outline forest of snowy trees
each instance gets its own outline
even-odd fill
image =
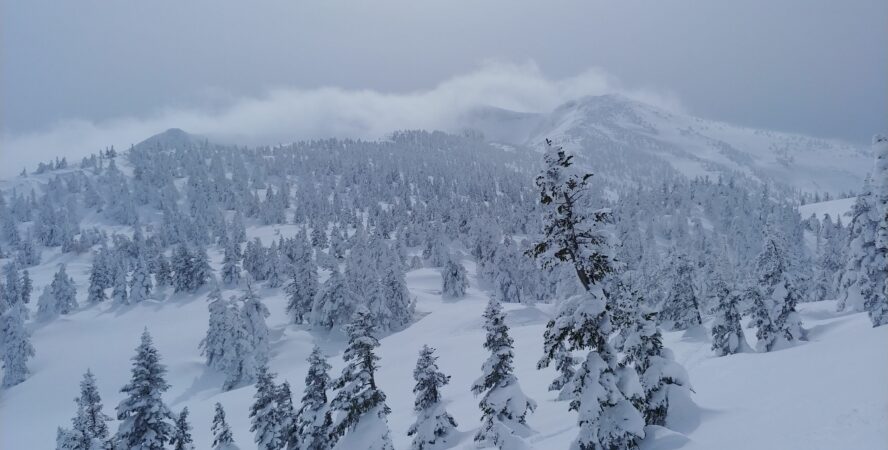
[[[549,141],[542,157],[534,151],[501,152],[474,136],[408,131],[378,142],[326,140],[250,149],[199,142],[175,148],[142,145],[123,152],[107,150],[72,164],[63,159],[37,168],[45,183],[19,183],[0,194],[0,351],[5,389],[28,381],[32,329],[103,303],[121,311],[138,304],[191,295],[206,299],[208,322],[199,349],[208,370],[222,375],[224,391],[254,385],[255,397],[249,413],[252,436],[233,436],[223,403],[215,403],[213,449],[258,448],[264,450],[393,449],[386,394],[376,382],[381,338],[405,329],[417,320],[416,302],[407,287],[406,273],[417,268],[434,268],[441,272],[441,296],[459,303],[469,288],[466,264],[473,264],[490,299],[481,319],[488,355],[473,386],[453,386],[433,347],[423,346],[413,371],[416,421],[408,430],[415,450],[447,448],[458,440],[457,426],[471,420],[447,412],[448,391],[465,388],[477,396],[480,419],[473,437],[480,447],[525,448],[535,432],[526,422],[538,404],[524,393],[513,366],[514,352],[542,352],[537,367],[557,369],[550,386],[565,410],[575,411],[578,430],[573,449],[632,449],[643,439],[648,426],[669,427],[675,405],[691,404],[691,379],[662,341],[662,331],[708,329],[714,355],[774,351],[806,341],[808,332],[796,308],[802,303],[837,298],[842,311],[866,311],[875,327],[888,323],[888,138],[874,138],[875,170],[864,182],[848,217],[800,217],[797,201],[778,188],[737,174],[716,179],[668,177],[655,186],[597,179],[595,159],[579,158]],[[121,388],[124,398],[114,411],[118,429],[112,430],[92,372],[84,373],[71,425],[58,428],[57,449],[194,449],[188,408],[173,412],[165,401],[166,369],[147,329],[132,359],[131,381]],[[275,354],[263,292],[282,291],[290,326],[345,340],[341,374],[334,374],[322,348],[313,348],[301,397],[294,401],[290,386],[268,367]],[[502,304],[552,304],[554,313],[546,326],[543,348],[515,348]],[[31,307],[35,287],[28,271],[49,255],[88,255],[83,282],[75,282],[70,267],[60,262]],[[267,241],[248,238],[247,227],[287,225],[298,231]],[[747,320],[756,329],[754,337],[743,332]]]

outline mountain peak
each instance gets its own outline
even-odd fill
[[[135,146],[137,148],[151,148],[161,150],[166,150],[191,148],[205,141],[203,137],[191,134],[179,128],[170,128],[163,132],[154,135],[146,139]]]

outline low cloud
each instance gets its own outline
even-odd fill
[[[209,108],[164,109],[148,117],[129,117],[97,122],[82,120],[64,120],[45,132],[0,136],[0,178],[9,178],[25,167],[32,171],[37,162],[64,155],[73,163],[84,156],[111,145],[123,149],[165,129],[176,127],[221,142],[249,145],[286,143],[303,139],[334,137],[377,139],[398,129],[431,129],[452,131],[459,127],[459,117],[477,107],[491,106],[522,112],[547,112],[564,102],[584,96],[618,93],[631,98],[673,110],[682,108],[675,96],[644,89],[629,89],[601,70],[591,69],[579,75],[561,79],[547,78],[535,64],[486,63],[476,71],[449,79],[430,89],[405,93],[387,93],[369,90],[346,90],[338,88],[325,88],[310,90],[283,88],[271,90],[265,96],[230,100],[223,107]]]

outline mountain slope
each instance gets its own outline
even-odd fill
[[[489,108],[468,114],[463,119],[463,126],[480,130],[491,139],[538,148],[549,138],[576,151],[592,166],[604,166],[603,175],[624,179],[631,176],[649,182],[662,181],[665,174],[672,173],[692,177],[708,175],[715,178],[720,174],[742,174],[758,181],[780,184],[802,191],[840,193],[857,189],[864,174],[870,169],[872,158],[866,151],[844,143],[799,135],[740,127],[724,123],[671,112],[617,95],[605,95],[584,98],[566,103],[547,114],[527,114]]]

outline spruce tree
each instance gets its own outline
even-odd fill
[[[222,265],[222,282],[229,286],[235,286],[240,282],[241,276],[240,259],[239,244],[232,239],[229,239],[225,247]]]
[[[434,355],[435,349],[424,345],[420,352],[413,374],[416,383],[413,391],[416,395],[414,406],[417,416],[415,423],[408,429],[408,436],[414,436],[411,447],[414,450],[422,450],[445,446],[456,433],[457,423],[445,409],[442,401],[441,388],[449,383],[451,377],[439,371],[437,364],[438,357]]]
[[[375,378],[379,358],[373,351],[380,345],[374,335],[373,319],[365,307],[358,307],[351,322],[346,327],[349,339],[348,345],[343,354],[345,366],[340,377],[335,380],[332,387],[338,391],[330,403],[333,414],[332,434],[338,441],[336,448],[340,449],[361,448],[371,450],[393,450],[387,419],[390,409],[386,404],[386,396],[377,386]]]
[[[545,211],[543,237],[528,253],[539,260],[544,267],[553,269],[560,264],[567,264],[575,272],[584,292],[564,300],[559,307],[556,317],[548,322],[544,338],[544,354],[539,363],[539,367],[547,367],[566,346],[569,351],[588,350],[587,354],[574,377],[574,388],[570,409],[577,411],[580,431],[572,447],[578,449],[615,449],[634,448],[636,439],[643,437],[644,417],[629,399],[634,393],[621,391],[621,386],[628,386],[626,371],[620,370],[616,353],[608,341],[613,328],[600,282],[614,270],[606,225],[612,220],[608,209],[588,210],[588,184],[591,174],[578,175],[570,173],[573,157],[547,140],[544,171],[535,180],[540,192],[540,201]]]
[[[110,277],[107,271],[107,267],[105,263],[106,257],[106,251],[104,249],[94,253],[93,262],[90,272],[87,302],[92,303],[97,303],[102,302],[108,299],[105,291],[110,285]]]
[[[77,446],[71,447],[80,450],[96,450],[104,448],[110,444],[109,437],[109,431],[107,423],[111,418],[102,412],[103,407],[94,376],[89,370],[85,373],[80,385],[80,396],[75,399],[78,408],[77,414],[72,420],[72,428],[71,432],[76,438]]]
[[[127,279],[127,270],[123,255],[117,255],[118,260],[113,274],[112,291],[112,298],[116,304],[129,304],[128,286]]]
[[[879,213],[875,251],[875,264],[872,270],[875,274],[873,278],[874,283],[871,294],[865,299],[864,306],[874,327],[888,324],[888,137],[878,135],[873,138],[873,145],[876,156],[876,176],[879,183],[876,189],[875,202],[875,211]]]
[[[715,319],[711,329],[712,339],[711,348],[717,356],[722,356],[751,351],[745,337],[741,321],[742,317],[738,310],[738,304],[741,297],[722,281],[722,282],[713,286],[713,293],[717,302],[714,313]]]
[[[194,263],[193,258],[184,244],[181,244],[174,250],[171,261],[171,267],[173,287],[175,292],[186,292],[191,290],[192,283],[191,278],[194,271],[192,267]]]
[[[149,297],[153,286],[149,269],[147,263],[140,255],[136,260],[131,280],[130,281],[130,301],[133,303],[138,303],[147,300]]]
[[[226,420],[223,406],[218,401],[215,405],[215,412],[212,423],[213,443],[212,441],[213,450],[233,450],[234,446],[234,439],[229,425]]]
[[[299,242],[299,253],[291,269],[291,280],[285,289],[288,298],[287,309],[293,323],[299,324],[308,323],[312,308],[312,304],[318,291],[318,281],[317,268],[311,258],[311,247],[303,242]]]
[[[457,261],[452,258],[447,261],[442,270],[442,277],[443,281],[442,290],[442,295],[446,298],[460,298],[464,296],[468,285],[468,281],[465,268]]]
[[[252,282],[249,277],[246,280],[246,285],[244,293],[242,297],[241,319],[249,340],[251,355],[254,359],[257,367],[263,366],[268,362],[270,345],[269,332],[266,322],[266,318],[271,314],[268,309],[261,300],[254,290]]]
[[[494,446],[501,449],[520,448],[526,445],[522,438],[527,436],[532,432],[526,424],[526,416],[535,410],[537,404],[524,394],[514,373],[513,360],[513,340],[509,334],[500,302],[491,297],[483,315],[486,337],[483,346],[491,353],[482,366],[482,376],[475,381],[471,390],[476,395],[484,394],[479,404],[482,413],[481,426],[473,438],[479,446]]]
[[[349,318],[353,316],[357,303],[354,293],[338,269],[334,269],[328,279],[324,282],[315,299],[312,306],[310,323],[315,326],[330,329],[348,323]]]
[[[674,330],[685,330],[694,326],[698,326],[702,324],[697,297],[695,293],[694,284],[692,279],[693,267],[685,254],[679,254],[674,257],[673,264],[673,270],[670,287],[660,315],[660,319],[666,328]]]
[[[556,348],[552,358],[555,363],[555,368],[558,374],[548,387],[548,391],[558,391],[557,400],[566,400],[571,397],[573,390],[573,386],[572,381],[576,373],[577,366],[581,361],[572,354],[563,343]]]
[[[132,358],[133,362],[131,381],[120,390],[126,396],[116,408],[117,419],[121,421],[115,437],[116,444],[128,449],[137,448],[141,450],[163,450],[174,434],[174,429],[172,413],[163,401],[162,396],[170,387],[165,380],[166,369],[160,362],[160,357],[146,328],[141,337],[141,343],[136,349],[136,355]]]
[[[282,437],[286,448],[295,448],[298,442],[295,430],[295,409],[293,405],[291,389],[288,381],[284,381],[278,388],[276,403],[277,402],[281,423]]]
[[[254,432],[254,440],[259,450],[281,450],[286,444],[282,426],[282,420],[278,406],[278,392],[274,380],[275,374],[268,371],[267,366],[260,366],[255,386],[256,392],[254,396],[255,400],[250,410],[251,427],[249,431]]]
[[[0,318],[0,332],[2,332],[2,350],[3,374],[2,386],[7,388],[18,384],[24,381],[30,373],[26,362],[35,355],[35,351],[30,341],[30,335],[25,326],[26,308],[24,304],[19,303],[10,307]]]
[[[330,438],[332,431],[332,419],[326,393],[331,384],[328,372],[331,367],[327,362],[319,347],[315,346],[307,359],[309,366],[305,381],[305,386],[300,408],[296,417],[296,440],[299,444],[298,449],[303,450],[325,450],[332,446]]]
[[[176,418],[174,432],[170,442],[172,446],[172,450],[194,450],[193,440],[191,434],[191,426],[188,421],[188,416],[189,412],[187,407],[185,407]]]
[[[38,316],[44,318],[49,318],[59,315],[66,315],[71,313],[77,308],[76,293],[76,289],[73,280],[67,275],[65,265],[61,264],[50,285],[44,289],[44,292],[38,300]]]
[[[789,270],[784,248],[781,244],[782,240],[773,229],[769,229],[763,248],[756,261],[757,282],[760,294],[753,303],[753,314],[758,326],[762,327],[758,344],[759,350],[770,351],[805,338],[805,331],[802,327],[800,318],[795,308],[800,296],[796,287],[788,272]]]

